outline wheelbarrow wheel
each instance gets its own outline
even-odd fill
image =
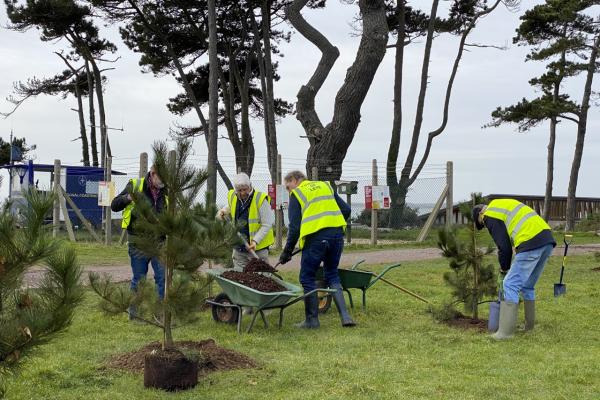
[[[212,305],[212,316],[215,321],[224,323],[233,324],[237,323],[239,316],[239,310],[234,307],[225,307],[216,305]],[[220,293],[214,298],[214,302],[222,304],[233,305],[233,304],[229,298],[225,293]]]
[[[330,309],[332,301],[332,296],[321,292],[319,292],[318,295],[319,302],[318,303],[319,308],[318,309],[320,314],[324,314]],[[324,281],[317,281],[317,287],[320,288],[326,288]]]

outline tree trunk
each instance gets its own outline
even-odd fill
[[[107,129],[105,111],[103,95],[101,74],[94,59],[92,58],[88,61],[90,61],[94,78],[96,96],[98,101],[98,106],[100,122],[101,140],[101,166],[104,167],[106,162],[107,157],[112,157],[110,149],[109,140],[107,134]]]
[[[543,209],[543,219],[549,223],[552,198],[553,186],[553,179],[554,157],[556,136],[557,118],[554,117],[550,119],[550,133],[548,146],[547,165],[547,175],[546,186]],[[553,88],[553,103],[558,104],[561,84],[564,77],[564,71],[566,60],[566,50],[562,50],[559,69],[559,74]],[[566,34],[566,26],[563,32],[564,37]]]
[[[235,56],[230,56],[230,72],[233,71],[239,92],[241,103],[241,124],[240,128],[241,140],[241,150],[240,154],[236,154],[236,163],[237,167],[250,176],[252,172],[253,168],[255,152],[250,126],[249,111],[250,104],[249,87],[249,82],[251,74],[251,65],[253,56],[252,52],[248,50],[243,76],[239,70]]]
[[[266,100],[265,105],[267,105],[266,114],[268,128],[267,146],[268,165],[272,181],[276,183],[277,177],[277,161],[278,149],[276,131],[274,96],[274,77],[271,53],[271,45],[270,41],[271,27],[271,8],[272,0],[263,0],[261,11],[262,15],[262,30],[264,46],[264,63],[266,86],[266,92],[263,91],[263,96]],[[262,55],[259,48],[257,52]]]
[[[584,143],[587,126],[587,119],[592,88],[593,77],[596,70],[596,61],[598,57],[598,53],[600,46],[600,34],[595,39],[588,64],[586,79],[581,105],[581,109],[578,124],[577,133],[577,137],[568,188],[566,213],[567,212],[566,230],[571,231],[574,229],[576,216],[576,192],[580,167],[583,153]]]
[[[377,70],[385,54],[388,34],[384,0],[359,0],[359,6],[362,18],[362,35],[355,61],[348,70],[343,84],[336,96],[332,121],[324,128],[315,110],[315,97],[327,77],[340,52],[318,31],[309,24],[299,13],[309,0],[295,0],[287,9],[287,15],[292,25],[306,38],[321,50],[322,57],[313,75],[307,84],[301,87],[297,96],[297,118],[301,123],[309,139],[309,147],[306,166],[308,171],[317,166],[319,179],[332,181],[340,178],[342,171],[342,164],[360,121],[360,109]]]
[[[552,197],[553,187],[553,179],[554,157],[554,153],[556,137],[556,132],[557,120],[554,116],[550,121],[550,131],[549,142],[547,147],[548,151],[547,156],[547,171],[546,186],[543,209],[543,219],[548,222],[550,217],[550,213]]]
[[[208,5],[209,51],[209,125],[207,141],[208,149],[208,164],[207,169],[208,175],[207,188],[208,194],[207,199],[207,203],[212,204],[216,203],[216,192],[217,188],[216,175],[217,153],[218,117],[218,77],[217,66],[218,62],[217,53],[217,36],[216,13],[216,5],[215,0],[208,0]]]
[[[395,49],[394,92],[394,99],[393,120],[392,133],[388,152],[386,168],[386,174],[387,184],[390,188],[391,202],[389,224],[389,228],[399,228],[401,224],[404,207],[398,200],[406,197],[401,195],[396,170],[401,138],[402,122],[402,107],[403,63],[405,32],[405,0],[400,0],[397,5],[398,23],[397,37]]]
[[[94,103],[94,80],[90,70],[88,61],[86,59],[85,64],[86,74],[88,81],[88,95],[89,109],[90,131],[90,135],[92,158],[92,165],[95,167],[99,167],[96,133],[95,110]]]
[[[79,82],[76,76],[75,91],[76,95],[78,104],[78,111],[80,130],[80,134],[82,145],[82,152],[83,162],[84,166],[90,166],[89,151],[89,147],[86,129],[85,126],[85,119],[83,111],[83,103],[81,93],[79,87]]]
[[[472,16],[468,24],[462,32],[457,54],[455,58],[452,71],[447,84],[443,109],[443,118],[440,126],[428,134],[426,146],[420,161],[415,171],[411,174],[415,159],[421,132],[428,78],[428,74],[432,44],[435,31],[435,22],[439,0],[434,0],[432,4],[432,8],[430,17],[421,74],[421,84],[420,91],[417,103],[417,108],[410,148],[402,170],[397,193],[404,197],[396,200],[399,206],[403,208],[406,200],[405,197],[410,187],[418,177],[424,166],[428,158],[434,139],[444,131],[447,125],[449,117],[449,107],[454,81],[456,77],[465,46],[467,37],[475,26],[478,19],[492,12],[501,2],[501,0],[496,0],[492,6],[486,8]]]
[[[86,129],[85,126],[85,119],[83,109],[83,105],[81,91],[79,85],[80,84],[78,72],[61,53],[55,52],[63,61],[67,66],[73,74],[74,78],[74,84],[73,86],[77,101],[78,105],[78,109],[77,110],[80,128],[80,136],[82,143],[82,159],[84,166],[90,166],[89,155],[89,148]]]

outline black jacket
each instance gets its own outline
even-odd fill
[[[152,205],[155,212],[160,213],[166,208],[165,194],[165,190],[161,188],[156,202],[155,202],[148,184],[150,177],[149,173],[144,180],[142,191],[149,202]],[[132,193],[134,190],[131,180],[122,192],[112,200],[111,205],[112,211],[119,212],[125,209],[131,202],[127,197],[128,194]],[[134,234],[133,226],[136,217],[135,206],[131,214],[131,219],[127,230],[129,234]]]

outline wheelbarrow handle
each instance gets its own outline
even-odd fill
[[[359,265],[365,262],[365,259],[362,259],[360,260],[354,264],[351,268],[351,270],[355,270]]]
[[[382,280],[382,277],[387,274],[387,273],[393,269],[400,267],[401,265],[400,263],[396,263],[385,267],[381,273],[377,274],[373,272],[370,273],[374,276],[374,278],[370,283],[367,288],[367,289],[374,285],[378,280]]]

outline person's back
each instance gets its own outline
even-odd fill
[[[534,288],[556,243],[552,235],[550,226],[530,207],[514,199],[497,199],[492,201],[487,205],[478,205],[473,208],[472,215],[478,229],[487,228],[498,248],[498,260],[500,265],[501,275],[505,274],[502,284],[502,291],[503,299],[500,312],[500,329],[492,336],[496,339],[503,339],[510,338],[514,333],[518,311],[519,295],[522,294],[525,304],[525,311],[526,329],[533,329],[535,318],[535,293]],[[513,247],[516,253],[513,261]]]

